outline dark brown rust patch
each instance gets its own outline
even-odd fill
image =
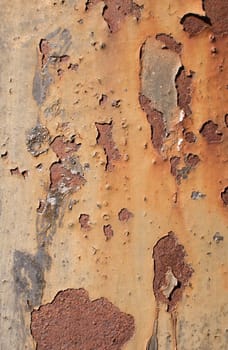
[[[102,94],[99,99],[99,105],[103,105],[107,102],[108,98],[108,96],[104,94]]]
[[[218,124],[216,124],[211,120],[210,120],[203,124],[200,130],[200,134],[204,137],[209,144],[212,143],[218,143],[222,141],[223,137],[223,136],[222,132],[219,132],[218,129]]]
[[[39,309],[32,312],[31,323],[31,332],[37,344],[37,350],[60,350],[64,349],[71,350],[90,350],[94,349],[99,350],[121,350],[122,346],[132,337],[135,328],[133,316],[122,312],[115,306],[105,298],[102,298],[91,301],[87,291],[83,289],[69,289],[64,291],[59,292],[52,302],[52,303],[41,306]]]
[[[196,140],[196,135],[191,131],[187,131],[189,132],[184,132],[184,138],[186,142],[191,143],[195,143],[197,139]]]
[[[193,272],[193,270],[190,265],[185,262],[185,258],[186,254],[183,246],[178,243],[177,238],[172,231],[165,236],[159,240],[153,249],[154,269],[154,273],[153,288],[155,297],[158,302],[162,302],[167,304],[167,311],[172,312],[176,307],[178,302],[181,300],[183,292]]]
[[[57,157],[63,160],[64,159],[70,156],[79,149],[80,145],[81,144],[76,144],[73,137],[71,141],[67,140],[65,140],[64,137],[60,136],[57,136],[53,141],[51,144],[51,146],[52,150],[56,153]]]
[[[228,34],[228,2],[225,0],[202,0],[202,5],[206,15],[204,16],[200,16],[196,14],[189,13],[184,16],[181,20],[181,24],[183,25],[185,31],[189,33],[190,36],[194,36],[202,32],[205,28],[210,27],[215,35],[219,36]]]
[[[90,217],[88,214],[81,214],[79,218],[79,222],[81,226],[81,230],[82,229],[86,231],[89,231],[91,228],[89,223]]]
[[[170,160],[171,170],[170,168],[171,173],[176,179],[177,184],[180,184],[182,179],[187,179],[191,171],[196,168],[200,160],[199,156],[191,153],[190,153],[184,156],[184,162],[185,166],[181,167],[180,168],[181,159],[180,157],[174,156],[170,158]]]
[[[103,11],[103,16],[105,21],[107,22],[110,32],[113,33],[118,31],[121,25],[121,24],[126,16],[130,15],[134,16],[137,20],[138,21],[140,19],[143,6],[140,6],[137,4],[132,0],[103,0],[105,4]],[[86,10],[87,10],[93,5],[97,4],[97,3],[102,0],[90,0],[86,2]]]
[[[111,225],[109,223],[108,225],[104,225],[103,228],[103,230],[106,240],[109,240],[113,237],[114,233],[114,232]]]
[[[227,113],[224,117],[224,121],[227,128],[228,126],[228,115]]]
[[[106,155],[106,165],[105,170],[112,171],[114,167],[113,161],[119,160],[121,157],[119,151],[114,142],[112,136],[112,130],[113,126],[112,121],[109,123],[95,123],[98,133],[97,140],[97,144],[103,147],[104,150]]]
[[[180,109],[184,111],[185,115],[185,116],[189,116],[192,113],[190,107],[191,99],[191,95],[192,91],[191,90],[192,78],[192,74],[188,75],[186,73],[184,67],[181,67],[178,72],[175,80],[177,92],[177,103]]]
[[[209,17],[212,25],[213,32],[218,35],[223,35],[228,33],[228,1],[226,0],[203,0],[203,7],[206,13],[206,16]]]
[[[156,35],[156,39],[164,43],[164,49],[169,49],[179,54],[181,53],[182,48],[182,44],[177,42],[172,36],[173,35],[161,33]]]
[[[147,119],[151,127],[151,140],[153,145],[156,150],[160,152],[162,150],[163,144],[164,139],[166,135],[166,128],[163,116],[163,114],[155,109],[151,107],[150,100],[146,97],[142,95],[140,95],[139,100],[141,107],[146,114],[147,115]]]
[[[225,205],[227,206],[228,204],[228,188],[227,186],[221,194],[221,197],[224,204]]]
[[[119,220],[123,222],[127,222],[129,219],[133,217],[133,214],[126,208],[122,208],[118,214],[118,216]]]
[[[187,14],[182,18],[180,23],[184,26],[183,27],[184,31],[188,32],[189,36],[192,37],[197,35],[210,26],[210,22],[207,17],[201,16],[200,16],[196,14],[188,13],[190,14]]]

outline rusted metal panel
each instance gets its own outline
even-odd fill
[[[227,98],[228,9],[227,2],[221,0],[169,1],[96,0],[86,1],[67,0],[63,1],[17,1],[12,5],[2,0],[1,57],[1,219],[1,349],[55,349],[80,350],[161,349],[226,349],[228,341],[227,318],[227,222],[228,188],[227,153],[228,148],[227,127],[228,123]]]

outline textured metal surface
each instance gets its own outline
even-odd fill
[[[1,330],[0,349],[28,349],[46,349],[40,340],[43,331],[51,337],[50,324],[39,319],[39,306],[52,302],[53,318],[60,312],[54,298],[66,300],[66,318],[55,332],[63,337],[51,349],[59,350],[64,342],[67,350],[85,350],[84,346],[72,342],[71,334],[64,331],[64,322],[69,322],[71,315],[70,305],[75,296],[85,293],[89,308],[103,300],[109,309],[106,325],[96,328],[96,321],[84,334],[72,326],[72,334],[91,338],[96,350],[104,350],[104,343],[112,349],[197,349],[226,350],[228,342],[227,271],[228,143],[227,99],[228,51],[227,6],[225,1],[197,0],[189,2],[180,0],[100,1],[15,1],[13,5],[3,0],[1,20],[1,149],[1,269]],[[116,325],[110,338],[108,322],[120,322],[117,317],[122,317],[126,325],[118,330]],[[75,303],[72,309],[72,320],[82,317],[83,305]],[[174,237],[170,249],[160,248],[166,237]],[[158,267],[163,260],[167,269]],[[153,258],[158,262],[156,271]]]

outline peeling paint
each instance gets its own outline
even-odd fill
[[[82,289],[69,289],[64,291],[59,292],[50,304],[42,305],[39,309],[32,312],[31,330],[34,338],[37,344],[37,350],[59,350],[65,348],[69,350],[77,349],[82,350],[101,349],[120,350],[125,343],[131,338],[134,332],[134,320],[133,316],[123,313],[115,306],[105,298],[101,298],[91,301],[86,290]]]
[[[223,140],[223,136],[222,132],[218,131],[218,124],[214,123],[211,119],[203,124],[200,130],[200,134],[204,137],[209,144],[214,143],[218,143],[222,141]]]

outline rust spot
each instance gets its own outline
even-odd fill
[[[95,123],[98,133],[97,140],[97,144],[103,147],[104,150],[106,155],[106,163],[105,170],[110,171],[112,171],[114,167],[113,161],[119,160],[121,157],[119,151],[114,142],[112,136],[112,130],[113,126],[112,121],[109,123]]]
[[[173,35],[161,33],[156,35],[156,39],[164,43],[164,45],[163,49],[169,49],[179,54],[181,53],[182,48],[182,44],[177,42],[172,36]]]
[[[99,105],[103,105],[107,102],[108,96],[104,94],[102,94],[99,99]]]
[[[226,35],[228,32],[228,2],[223,0],[202,0],[202,6],[205,12],[206,16],[198,16],[200,15],[190,13],[185,15],[181,20],[181,24],[183,24],[184,30],[189,33],[190,36],[194,36],[198,34],[207,27],[211,27],[213,33],[219,36],[222,35]]]
[[[221,194],[221,197],[224,204],[225,205],[227,206],[228,204],[228,188],[227,186]]]
[[[183,26],[184,31],[188,32],[189,36],[192,37],[197,35],[210,26],[210,22],[208,18],[203,16],[200,16],[196,14],[189,13],[189,14],[184,15],[180,22]]]
[[[43,153],[47,151],[49,147],[49,143],[50,137],[49,130],[44,126],[40,124],[37,124],[36,126],[32,128],[27,132],[26,139],[26,143],[28,151],[35,157],[36,157]]]
[[[171,170],[170,168],[171,173],[176,179],[177,184],[180,184],[182,179],[187,179],[191,171],[196,168],[196,167],[200,161],[200,159],[197,155],[190,153],[189,154],[184,156],[184,162],[185,166],[181,167],[180,168],[181,158],[177,156],[175,156],[171,157],[170,160]]]
[[[61,191],[59,192],[64,193],[75,188],[81,187],[86,182],[80,170],[78,169],[76,164],[72,164],[72,168],[69,161],[69,163],[56,162],[51,165],[50,170],[50,178],[51,182],[50,189],[55,191],[56,190]]]
[[[67,68],[69,69],[67,70],[77,71],[79,66],[77,63],[70,63]]]
[[[195,143],[197,139],[196,140],[196,135],[191,131],[187,131],[189,132],[184,132],[184,138],[186,142],[191,143]]]
[[[86,231],[89,231],[91,227],[90,226],[89,222],[90,216],[87,214],[81,214],[79,218],[79,222],[81,226],[81,230],[82,229]]]
[[[189,104],[190,106],[191,100],[191,90],[192,78],[192,74],[188,75],[187,75],[183,66],[179,69],[179,70],[176,76],[175,83],[176,83],[177,95],[177,103],[180,109],[184,111],[185,115],[185,116],[189,116],[192,113]]]
[[[158,302],[160,301],[167,304],[167,311],[172,312],[176,307],[178,302],[181,300],[183,292],[193,272],[193,270],[190,265],[185,262],[185,257],[186,255],[184,247],[178,243],[177,238],[174,233],[170,231],[167,236],[162,237],[153,248],[154,269],[154,273],[153,288],[155,297]]]
[[[76,144],[74,141],[74,137],[70,142],[69,140],[65,140],[64,137],[60,136],[57,136],[53,141],[51,144],[51,146],[52,150],[56,153],[57,157],[61,159],[64,159],[70,156],[79,149],[80,145],[81,144]]]
[[[131,15],[135,17],[137,21],[140,19],[143,6],[140,6],[137,4],[132,0],[103,0],[105,4],[103,11],[103,15],[104,19],[107,23],[110,31],[112,33],[117,32],[120,28],[120,26],[126,16]],[[97,3],[102,0],[90,0],[86,2],[86,8],[84,9],[88,10],[92,5],[98,4]]]
[[[127,222],[129,219],[133,217],[133,214],[126,208],[122,208],[118,214],[118,216],[119,220],[123,222]]]
[[[22,176],[25,180],[26,177],[28,177],[28,172],[29,171],[25,170],[21,172],[20,171],[18,167],[17,167],[10,169],[11,176],[12,175]]]
[[[211,119],[203,124],[200,130],[200,134],[204,137],[209,144],[212,143],[217,143],[221,142],[223,138],[223,134],[222,133],[218,131],[218,126],[219,125],[215,124]]]
[[[109,223],[108,225],[104,225],[103,227],[103,231],[107,241],[108,240],[109,240],[113,237],[114,233],[114,232],[111,225]]]
[[[42,214],[44,212],[46,204],[46,201],[42,200],[39,200],[39,204],[36,210],[37,210],[37,213]]]
[[[166,130],[165,123],[163,118],[163,114],[152,107],[148,98],[140,94],[139,99],[141,107],[146,114],[147,115],[147,119],[151,127],[151,140],[154,147],[157,151],[161,151],[163,144],[164,139],[166,135]]]
[[[83,289],[69,289],[64,291],[59,292],[52,302],[46,305],[42,305],[39,309],[32,312],[31,323],[31,332],[37,344],[37,350],[59,350],[63,349],[72,350],[89,350],[93,349],[102,350],[106,349],[113,350],[121,350],[122,346],[132,337],[135,328],[133,316],[122,312],[114,305],[105,298],[101,298],[91,301],[87,291]]]

